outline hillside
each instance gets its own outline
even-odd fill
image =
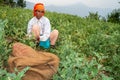
[[[120,52],[120,25],[101,21],[95,21],[97,20],[83,18],[66,14],[60,14],[53,12],[46,12],[45,16],[46,16],[50,19],[52,27],[52,29],[58,29],[59,31],[59,38],[57,42],[56,49],[45,49],[38,47],[36,47],[34,42],[31,40],[26,38],[26,32],[27,24],[30,18],[32,18],[32,11],[27,9],[17,8],[10,8],[6,6],[0,6],[0,33],[1,31],[0,38],[0,80],[8,80],[8,76],[10,79],[11,77],[8,72],[5,72],[5,68],[3,68],[7,66],[7,61],[8,57],[11,52],[12,43],[16,42],[21,42],[26,44],[29,45],[35,49],[40,50],[47,51],[56,54],[60,59],[59,76],[58,74],[54,75],[53,80],[120,80]]]
[[[99,8],[89,7],[81,3],[76,3],[78,4],[75,4],[67,6],[57,6],[51,5],[45,6],[46,10],[50,11],[51,12],[56,12],[70,14],[79,16],[84,17],[89,15],[89,12],[93,12],[94,13],[98,12],[98,14],[102,17],[107,17],[108,14],[112,12],[113,9],[109,8]],[[26,4],[26,8],[31,9],[33,9],[34,3],[27,1]]]

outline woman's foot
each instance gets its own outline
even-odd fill
[[[49,46],[53,49],[57,48],[54,46],[56,45],[54,45]]]

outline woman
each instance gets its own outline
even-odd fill
[[[33,11],[34,15],[34,17],[29,21],[27,30],[27,34],[30,36],[33,34],[38,42],[39,41],[40,41],[39,45],[45,48],[49,48],[50,44],[53,48],[55,45],[56,41],[58,37],[59,32],[57,31],[59,30],[55,30],[51,31],[51,27],[50,22],[48,18],[44,16],[45,12],[45,9],[43,4],[42,3],[39,3],[35,4]]]

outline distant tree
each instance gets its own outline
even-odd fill
[[[107,20],[108,22],[119,23],[120,25],[120,8],[118,9],[114,9],[109,15],[108,13]]]
[[[24,0],[0,0],[0,4],[3,4],[8,5],[12,7],[17,7],[15,6],[22,7],[26,7],[26,1]]]
[[[24,7],[26,7],[26,1],[22,0],[18,0],[17,2],[17,6]]]
[[[13,1],[15,0],[9,0],[9,3],[11,7],[13,7],[17,4]]]
[[[16,2],[13,1],[15,0],[2,0],[2,4],[4,4],[8,5],[12,7],[15,7],[16,6]]]
[[[101,20],[105,22],[107,22],[106,18],[105,17],[101,17]]]
[[[0,3],[3,3],[4,1],[5,0],[0,0]]]
[[[99,17],[98,12],[95,13],[89,12],[89,14],[86,18],[90,19],[99,20],[100,16]]]

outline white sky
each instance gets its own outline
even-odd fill
[[[25,1],[35,2],[33,3],[41,2],[45,4],[46,6],[49,5],[62,6],[64,6],[78,3],[82,3],[87,6],[90,7],[103,8],[120,8],[120,4],[117,2],[120,2],[120,0],[27,0]]]

